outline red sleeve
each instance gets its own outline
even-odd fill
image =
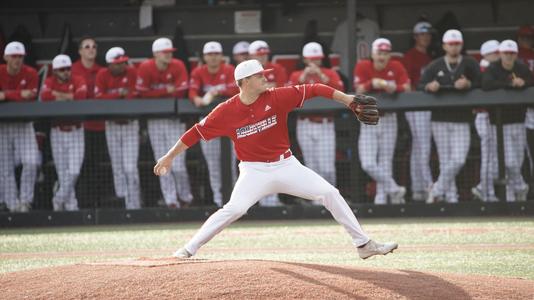
[[[299,77],[300,77],[303,71],[293,71],[290,76],[289,79],[288,84],[289,86],[296,85],[300,83],[299,81]]]
[[[136,88],[139,93],[141,97],[154,98],[162,98],[170,95],[167,92],[166,88],[154,89],[151,88],[152,81],[151,83],[150,69],[149,66],[150,61],[146,61],[139,66],[138,71],[136,82]]]
[[[10,100],[21,101],[26,100],[22,98],[21,94],[21,90],[15,89],[17,90],[8,90],[4,91],[5,97],[5,98]]]
[[[132,67],[128,67],[127,71],[128,83],[128,94],[127,99],[132,99],[138,97],[138,93],[135,86],[136,84],[137,71],[136,68]]]
[[[197,67],[192,71],[190,81],[189,88],[189,92],[188,97],[192,102],[195,97],[199,96],[199,91],[202,84],[202,81],[200,73],[200,67]]]
[[[368,62],[369,61],[365,60],[356,64],[353,74],[354,76],[354,87],[355,91],[359,86],[361,86],[367,91],[371,90],[372,82],[372,78],[369,73],[368,70]]]
[[[74,88],[74,97],[73,95],[74,100],[88,99],[87,98],[88,91],[87,89],[87,85],[85,81],[82,77],[75,77],[73,78]]]
[[[27,82],[26,89],[33,91],[35,93],[37,93],[38,78],[38,74],[33,68],[23,65],[22,70],[25,74],[24,73],[24,78]],[[20,101],[33,101],[37,98],[28,99],[24,99],[21,95],[22,90],[19,86],[16,90],[6,90],[5,95],[6,99]]]
[[[403,65],[399,62],[396,62],[395,67],[395,74],[397,74],[396,79],[397,92],[404,92],[405,90],[404,85],[409,84],[410,84],[410,80],[407,72]]]
[[[279,87],[284,87],[286,84],[288,80],[287,75],[285,68],[277,64],[274,64],[275,79],[278,88]]]
[[[194,145],[201,139],[208,141],[214,138],[228,135],[228,128],[226,123],[224,119],[225,114],[224,111],[228,104],[229,103],[225,102],[220,104],[214,109],[204,118],[199,122],[192,127],[180,138],[183,143],[190,147]]]
[[[108,85],[109,81],[107,75],[106,69],[102,69],[97,73],[95,81],[95,98],[98,99],[116,99],[120,98],[120,96],[118,92],[113,93],[109,93],[107,92],[109,88]]]
[[[54,78],[52,77],[50,77],[46,79],[41,89],[41,98],[44,102],[53,101],[56,99],[54,95],[52,94],[53,86],[53,82]]]
[[[178,60],[174,60],[177,62],[175,65],[176,70],[177,74],[176,73],[175,88],[176,90],[173,96],[182,98],[186,97],[187,93],[189,80],[187,70],[185,66],[182,61]]]
[[[335,89],[343,91],[344,90],[344,86],[342,81],[337,72],[331,69],[323,69],[323,73],[329,78],[327,85]]]
[[[314,97],[318,97],[318,96],[327,98],[332,99],[335,89],[323,84],[304,84],[302,85],[298,85],[279,88],[272,89],[275,95],[275,100],[278,105],[285,111],[290,111],[298,107],[302,107],[304,101]]]

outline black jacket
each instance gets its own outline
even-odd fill
[[[424,91],[427,84],[435,80],[439,82],[440,88],[438,92],[457,91],[454,87],[455,81],[461,78],[462,75],[471,81],[471,89],[479,87],[481,78],[479,64],[475,59],[469,56],[462,56],[460,63],[453,68],[448,66],[445,60],[445,57],[441,57],[431,62],[424,70],[418,85],[418,89]],[[445,110],[441,109],[432,111],[432,121],[445,122],[471,122],[474,116],[471,108],[453,108]]]

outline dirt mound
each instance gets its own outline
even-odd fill
[[[534,281],[486,276],[474,276],[432,273],[404,270],[386,270],[272,261],[246,260],[230,261],[160,259],[141,258],[135,260],[65,266],[8,273],[0,275],[1,299],[77,299],[81,298],[110,299],[313,299],[391,299],[396,298],[425,299],[532,299],[534,295]]]

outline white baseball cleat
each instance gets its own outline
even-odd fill
[[[387,243],[381,244],[376,242],[372,240],[368,240],[370,241],[362,247],[358,248],[357,247],[360,258],[365,259],[375,255],[385,255],[392,252],[399,247],[397,243]]]
[[[181,248],[174,252],[173,257],[178,258],[184,259],[185,258],[190,258],[192,256],[185,248]]]

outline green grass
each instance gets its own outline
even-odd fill
[[[373,238],[380,241],[394,240],[400,244],[400,250],[394,254],[365,261],[359,260],[348,236],[338,224],[330,220],[258,222],[238,222],[227,229],[199,251],[197,258],[218,259],[260,259],[357,266],[506,276],[534,279],[534,219],[530,218],[428,218],[418,219],[382,219],[362,220],[364,229]],[[0,273],[59,265],[143,257],[156,257],[167,256],[189,239],[199,227],[200,223],[180,224],[101,226],[0,230]]]

